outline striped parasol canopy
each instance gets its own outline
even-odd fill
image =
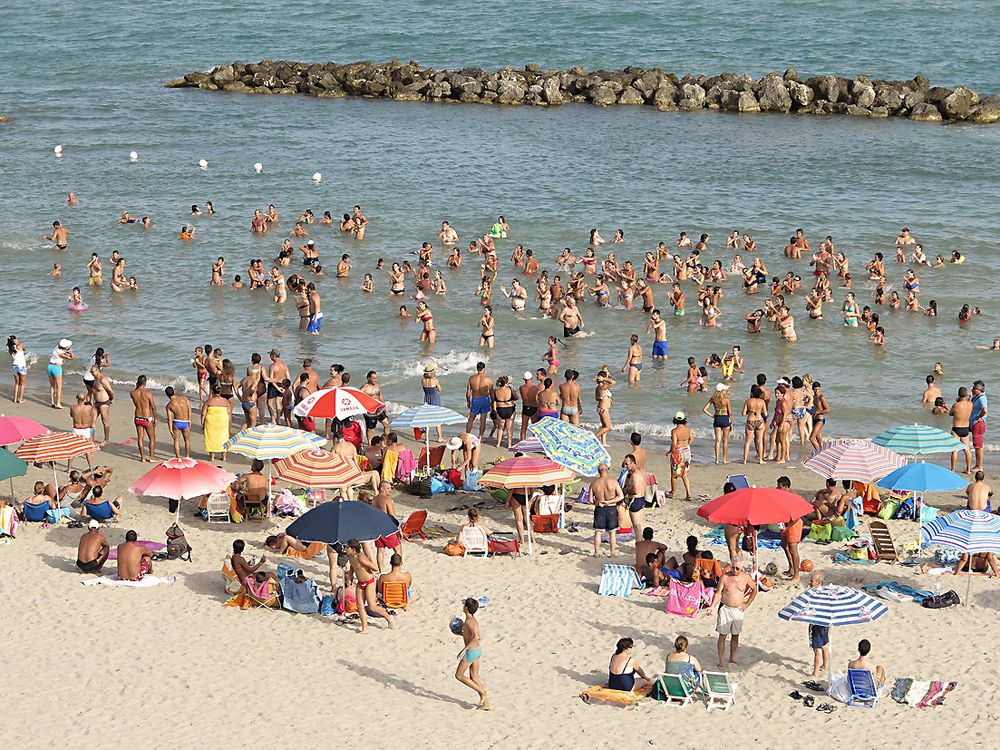
[[[436,427],[440,425],[466,423],[466,417],[446,407],[428,404],[424,404],[406,410],[395,417],[392,421],[391,426],[397,429]]]
[[[780,619],[828,627],[868,623],[881,617],[889,611],[887,606],[860,590],[838,585],[825,585],[805,589],[778,613]]]
[[[326,439],[314,433],[272,424],[262,424],[240,432],[225,443],[223,449],[254,459],[267,460],[284,458],[298,452],[321,447],[327,443]]]
[[[356,463],[341,456],[322,449],[311,449],[299,452],[291,456],[274,461],[274,469],[278,478],[307,488],[341,488],[353,486],[363,481],[363,475]]]
[[[968,486],[969,480],[944,467],[934,464],[921,461],[900,467],[878,481],[877,485],[881,488],[899,491],[920,493],[963,489]]]
[[[2,415],[0,419],[0,445],[4,446],[32,438],[50,432],[47,427],[33,420],[23,417]]]
[[[825,441],[821,449],[815,452],[803,465],[818,474],[828,479],[847,480],[869,483],[873,483],[905,464],[905,459],[896,452],[868,440],[858,439],[838,439]]]
[[[962,552],[971,554],[993,552],[1000,552],[1000,517],[986,511],[961,509],[944,516],[940,516],[922,526],[921,533],[924,544],[952,547]]]
[[[29,463],[40,463],[65,461],[95,452],[99,449],[91,440],[80,437],[70,432],[48,432],[25,441],[14,452],[16,456]]]
[[[522,456],[504,460],[485,473],[480,479],[480,483],[488,487],[522,489],[569,482],[574,479],[573,473],[565,467],[547,458]]]
[[[573,471],[588,477],[596,476],[600,465],[611,465],[610,454],[593,433],[582,427],[550,417],[546,417],[531,425],[527,428],[539,439],[548,458]]]
[[[509,452],[532,453],[545,453],[545,450],[540,440],[536,437],[529,437],[512,446]]]
[[[315,419],[343,419],[374,412],[384,407],[384,403],[356,388],[342,386],[319,390],[309,395],[293,408],[293,414],[300,417],[311,417]]]
[[[896,427],[881,433],[872,439],[872,442],[890,449],[902,455],[918,455],[947,452],[962,450],[966,447],[959,439],[947,432],[927,425],[914,424]]]

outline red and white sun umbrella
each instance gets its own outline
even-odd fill
[[[71,432],[48,432],[26,440],[13,452],[17,457],[28,463],[52,463],[54,487],[58,487],[58,482],[55,466],[56,461],[68,461],[79,456],[91,454],[99,449],[91,440],[80,437]]]
[[[344,419],[368,413],[373,413],[384,407],[384,403],[356,388],[350,387],[335,387],[314,392],[301,401],[293,410],[293,414],[300,417],[310,417],[314,419]]]
[[[353,486],[363,481],[363,475],[356,463],[336,454],[320,449],[301,451],[289,457],[274,461],[275,472],[280,479],[310,488],[341,488]]]

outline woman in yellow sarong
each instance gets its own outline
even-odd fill
[[[216,386],[212,395],[203,403],[201,411],[206,453],[208,453],[210,462],[215,460],[215,454],[221,454],[222,460],[226,459],[224,445],[230,436],[230,427],[232,408],[231,402],[220,395],[218,386]]]

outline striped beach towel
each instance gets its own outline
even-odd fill
[[[602,571],[602,575],[598,594],[605,596],[612,596],[626,598],[630,595],[632,588],[641,586],[638,575],[633,567],[625,565],[613,564],[604,564]]]

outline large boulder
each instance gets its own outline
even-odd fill
[[[695,103],[700,109],[706,97],[706,91],[702,86],[697,84],[686,83],[681,86],[680,93],[682,100],[688,100]]]
[[[973,122],[981,124],[991,124],[1000,121],[1000,96],[989,96],[984,98],[972,109],[969,119]]]
[[[924,122],[941,122],[943,119],[939,110],[934,105],[924,102],[917,104],[913,107],[909,117],[910,120]]]
[[[542,86],[542,96],[546,103],[554,105],[561,104],[565,101],[561,90],[559,77],[554,76],[545,80]]]
[[[929,89],[924,95],[924,101],[937,105],[951,95],[952,90],[946,87],[935,86]]]
[[[676,109],[676,104],[679,98],[680,91],[669,79],[664,78],[652,96],[652,103],[661,111],[667,111]]]
[[[904,105],[907,109],[912,110],[919,105],[924,103],[924,92],[904,87],[901,92],[904,97]]]
[[[980,100],[977,93],[965,87],[958,87],[944,99],[938,103],[938,107],[949,119],[958,120],[963,120],[968,118],[973,106]]]
[[[815,91],[818,98],[833,102],[839,101],[840,93],[840,86],[837,78],[831,74],[814,79],[810,79],[809,83]]]
[[[759,84],[756,92],[760,111],[774,111],[786,113],[790,111],[792,106],[792,98],[782,78],[775,74],[766,76]]]
[[[887,83],[876,85],[874,106],[879,107],[885,107],[889,113],[894,113],[904,106],[904,96],[900,88]]]
[[[653,70],[644,72],[633,81],[632,86],[648,100],[652,99],[655,92],[661,87],[663,79],[658,71]]]
[[[759,112],[760,108],[758,100],[754,96],[752,92],[747,91],[725,90],[722,95],[720,102],[721,107],[729,111],[746,112]]]
[[[219,66],[212,71],[211,77],[213,82],[218,86],[224,87],[227,84],[231,83],[236,80],[237,77],[234,69],[232,65],[226,65],[224,66]]]
[[[645,100],[642,94],[632,86],[626,86],[618,98],[618,103],[624,105],[641,105],[645,103]]]
[[[876,98],[876,94],[874,89],[871,85],[861,88],[855,91],[855,104],[860,107],[869,108],[873,106]]]
[[[617,97],[616,93],[612,87],[605,84],[603,84],[591,89],[590,100],[595,106],[605,107],[613,105],[617,102]]]
[[[791,100],[800,107],[806,107],[814,100],[814,91],[806,84],[790,80],[788,83],[788,90]]]
[[[211,77],[210,74],[203,72],[192,72],[184,76],[184,80],[190,85],[195,86],[200,86],[211,81]]]
[[[868,108],[854,104],[847,104],[844,110],[844,114],[851,116],[870,116],[872,112]]]
[[[526,92],[526,88],[520,81],[513,79],[500,79],[497,91],[498,97],[497,101],[502,104],[512,104],[521,103],[524,99]]]

